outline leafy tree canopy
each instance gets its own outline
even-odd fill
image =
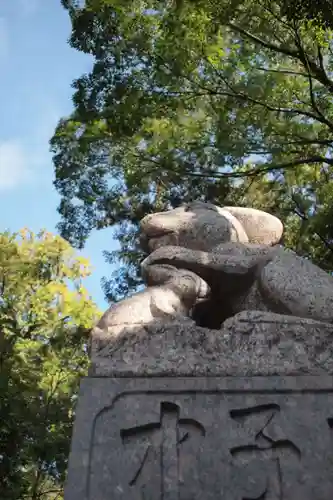
[[[35,235],[26,229],[17,234],[0,233],[0,362],[0,499],[5,500],[59,500],[63,499],[62,490],[67,464],[76,396],[81,377],[86,373],[88,362],[86,347],[88,332],[96,318],[98,312],[83,286],[81,281],[90,273],[88,263],[85,259],[75,257],[70,245],[63,239],[45,232]]]
[[[330,0],[318,0],[314,1],[308,0],[282,0],[282,11],[287,17],[288,21],[301,21],[311,21],[315,26],[331,29],[333,28],[333,12]]]
[[[286,227],[284,243],[328,270],[333,271],[332,234],[332,191],[333,72],[332,32],[324,26],[306,19],[291,18],[281,3],[268,0],[198,1],[116,0],[62,0],[72,20],[71,46],[95,57],[92,71],[74,81],[74,110],[71,116],[61,120],[52,139],[56,177],[55,184],[62,198],[60,207],[62,235],[80,248],[93,228],[115,227],[121,244],[120,253],[105,254],[110,261],[120,258],[123,264],[111,280],[104,283],[106,293],[113,301],[138,286],[137,263],[141,255],[137,245],[137,225],[140,218],[149,211],[175,206],[184,200],[199,198],[221,204],[236,204],[258,207],[280,216]]]

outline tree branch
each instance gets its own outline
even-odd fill
[[[327,119],[319,108],[316,102],[316,99],[314,94],[312,77],[311,72],[309,59],[305,51],[301,40],[299,34],[297,30],[295,30],[296,39],[296,43],[299,50],[301,56],[304,61],[307,70],[307,74],[309,83],[309,87],[310,97],[312,107],[319,117],[320,117],[321,121],[327,125],[332,132],[333,130],[333,123]],[[325,69],[324,72],[326,74]]]
[[[238,26],[233,23],[226,24],[233,30],[249,39],[256,44],[261,46],[265,48],[288,56],[294,58],[299,59],[299,55],[297,51],[289,49],[288,48],[279,46],[269,42],[265,41],[245,30],[239,26]]]
[[[253,68],[260,71],[282,74],[298,76],[301,76],[306,78],[308,77],[307,73],[305,73],[289,70],[278,70],[269,68],[259,67],[258,67]]]
[[[303,220],[301,221],[308,222],[309,220],[308,216],[305,213],[303,207],[301,207],[294,194],[292,192],[290,196],[292,200],[296,207],[295,214]],[[315,233],[328,249],[333,252],[333,247],[326,239],[326,238],[316,231],[315,232]]]
[[[221,91],[216,91],[211,88],[210,93],[217,95],[222,95],[236,99],[250,102],[259,106],[263,107],[269,111],[286,114],[290,114],[304,116],[320,122],[331,128],[333,125],[324,118],[320,116],[309,111],[299,109],[295,108],[288,108],[276,107],[264,102],[260,101],[249,96],[238,92],[233,94],[233,93]]]
[[[231,29],[244,36],[250,40],[254,43],[274,52],[280,53],[298,60],[306,67],[306,62],[302,54],[295,50],[289,49],[263,40],[238,26],[233,23],[228,23],[228,25]],[[333,93],[333,82],[328,76],[314,61],[309,59],[308,62],[311,71],[318,81],[324,85],[328,89]]]
[[[261,166],[245,172],[229,172],[223,173],[203,174],[199,174],[192,172],[187,171],[187,174],[191,176],[200,177],[213,178],[211,177],[220,178],[236,178],[251,177],[264,174],[276,170],[282,170],[287,169],[306,164],[325,163],[333,164],[333,159],[326,158],[319,156],[315,156],[307,158],[301,159],[275,165],[269,165]]]
[[[305,116],[314,120],[322,123],[327,126],[331,129],[331,123],[327,121],[325,117],[321,117],[320,115],[305,110],[294,108],[285,108],[272,106],[265,102],[260,101],[240,92],[233,88],[229,81],[218,72],[218,76],[231,92],[209,88],[208,88],[198,82],[194,81],[186,75],[181,75],[186,79],[193,85],[197,86],[208,94],[213,95],[219,95],[236,99],[238,99],[244,102],[249,102],[263,107],[269,111],[280,113],[291,114]],[[203,93],[197,93],[197,96],[206,95]],[[194,91],[190,91],[191,95]],[[186,94],[187,92],[179,94]]]
[[[249,102],[265,108],[269,111],[280,113],[299,115],[318,121],[322,123],[331,129],[333,126],[325,117],[305,110],[294,108],[287,108],[272,106],[265,102],[260,101],[242,93],[233,88],[228,80],[224,77],[214,68],[215,73],[217,73],[219,77],[231,92],[210,88],[192,79],[187,75],[179,75],[183,78],[189,81],[193,85],[198,87],[203,92],[187,91],[178,93],[177,97],[183,96],[188,94],[193,95],[193,94],[197,97],[208,95],[219,95],[231,98],[245,102]],[[159,55],[159,58],[164,65],[165,63]],[[300,60],[299,54],[296,51],[297,57]],[[172,96],[176,98],[176,93]],[[211,65],[211,64],[207,59],[206,61]],[[253,37],[250,33],[249,36]],[[240,28],[242,31],[246,32]]]
[[[308,165],[318,163],[325,163],[333,165],[333,159],[327,158],[319,156],[306,157],[308,158],[299,159],[288,162],[275,165],[269,164],[265,164],[264,166],[260,166],[247,171],[235,172],[227,172],[223,173],[219,172],[204,173],[196,172],[192,172],[191,167],[187,168],[185,164],[185,174],[192,177],[216,179],[235,178],[248,178],[268,173],[274,171],[287,169],[302,165]],[[158,161],[151,158],[143,158],[142,156],[136,155],[142,162],[149,162],[161,167],[161,162]],[[177,174],[174,170],[164,164],[163,166],[164,170],[171,172],[173,174]],[[156,173],[156,170],[149,170],[144,173],[150,175]]]

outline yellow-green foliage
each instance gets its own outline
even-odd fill
[[[37,235],[25,229],[16,234],[0,233],[0,358],[1,365],[0,388],[1,410],[0,435],[1,447],[0,452],[4,457],[0,466],[0,499],[47,499],[60,498],[66,468],[75,400],[80,378],[86,374],[88,363],[86,346],[89,330],[98,317],[98,310],[83,286],[83,279],[90,274],[88,261],[75,255],[71,247],[64,239],[44,231]],[[54,490],[52,494],[45,491]]]

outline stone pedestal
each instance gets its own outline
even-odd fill
[[[331,376],[295,376],[237,377],[200,377],[88,378],[82,381],[69,465],[69,473],[64,500],[255,500],[331,500],[333,496],[333,380]]]
[[[75,422],[65,500],[333,500],[333,326],[314,321],[257,312],[242,313],[227,321],[221,331],[197,327],[192,321],[150,324],[133,332],[124,332],[100,353],[94,354],[89,377],[82,381]]]

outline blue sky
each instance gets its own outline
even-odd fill
[[[15,231],[25,226],[36,232],[43,228],[54,233],[59,217],[57,211],[59,198],[52,184],[53,178],[53,165],[48,142],[59,119],[71,112],[72,106],[71,98],[72,94],[71,82],[83,73],[89,71],[92,63],[91,58],[71,48],[67,42],[70,32],[70,22],[66,11],[61,7],[60,0],[0,0],[0,108],[1,112],[0,125],[0,231],[7,229]],[[93,269],[93,274],[85,283],[93,299],[102,309],[106,306],[100,284],[101,277],[111,275],[112,268],[105,263],[102,253],[104,249],[112,250],[115,245],[109,231],[96,231],[90,238],[81,254],[90,259]]]

